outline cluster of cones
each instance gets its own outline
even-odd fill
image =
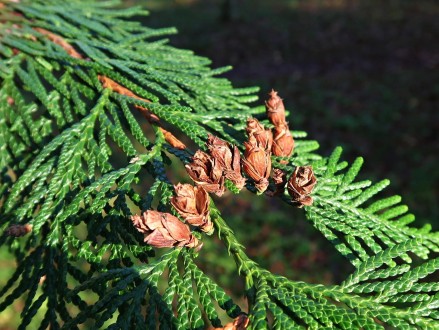
[[[275,91],[271,90],[269,99],[265,102],[267,117],[274,127],[270,129],[266,128],[255,118],[248,118],[246,129],[248,140],[244,142],[245,150],[242,159],[237,147],[233,146],[217,137],[209,135],[207,145],[208,153],[198,150],[193,157],[192,162],[186,166],[187,171],[196,184],[205,188],[205,190],[220,196],[224,193],[224,179],[229,179],[239,190],[243,188],[246,180],[241,173],[241,164],[243,172],[253,181],[258,194],[267,190],[271,173],[275,186],[274,191],[269,191],[270,195],[282,194],[288,181],[288,191],[294,203],[300,207],[312,204],[312,199],[310,195],[316,183],[316,179],[311,166],[298,167],[288,180],[284,171],[277,169],[272,170],[271,155],[287,158],[292,155],[294,148],[294,141],[286,121],[285,108],[282,100]],[[286,163],[288,161],[284,160],[280,162]]]
[[[233,146],[217,137],[209,135],[207,143],[208,153],[198,150],[195,154],[191,163],[186,165],[187,171],[196,184],[202,186],[208,191],[220,196],[224,193],[224,180],[229,179],[240,191],[246,182],[241,173],[241,165],[245,174],[254,181],[255,187],[260,194],[268,188],[271,171],[271,156],[290,157],[294,148],[294,141],[285,118],[285,108],[281,99],[276,92],[272,91],[266,103],[267,117],[274,126],[273,131],[265,128],[256,118],[248,118],[246,129],[248,140],[244,142],[245,150],[242,160],[237,146]]]
[[[242,159],[238,148],[210,134],[206,143],[208,152],[198,150],[192,158],[192,162],[186,165],[186,170],[197,186],[179,183],[175,187],[175,193],[170,202],[178,214],[185,222],[184,224],[172,214],[149,210],[140,215],[135,215],[130,218],[138,231],[144,234],[144,241],[148,244],[155,247],[195,247],[200,246],[198,240],[191,232],[189,225],[196,227],[209,235],[214,231],[209,212],[210,192],[222,197],[225,190],[225,179],[230,180],[239,190],[243,188],[246,181],[241,172],[241,166],[246,175],[252,180],[259,193],[263,193],[269,185],[269,178],[272,172],[275,189],[269,192],[270,195],[283,194],[286,185],[293,202],[300,207],[312,204],[313,200],[310,195],[316,183],[316,179],[311,166],[297,167],[288,180],[285,173],[279,169],[271,170],[271,155],[283,157],[288,157],[292,154],[294,147],[294,141],[285,118],[285,110],[282,100],[274,90],[266,102],[267,117],[274,126],[273,131],[264,127],[256,118],[248,118],[246,130],[249,139],[244,143],[245,151]],[[27,234],[32,230],[30,225],[21,226],[13,225],[7,230],[6,235],[18,237]]]
[[[210,218],[209,209],[209,193],[214,193],[221,197],[225,190],[225,179],[231,180],[239,190],[243,188],[245,180],[241,174],[240,154],[238,148],[210,134],[206,144],[209,153],[199,150],[194,155],[191,163],[186,166],[187,171],[197,186],[180,183],[174,186],[175,194],[171,199],[171,204],[180,216],[186,223],[182,223],[178,218],[169,213],[165,213],[149,210],[140,215],[135,215],[130,218],[137,230],[144,234],[144,240],[147,244],[157,247],[198,247],[199,243],[196,237],[192,234],[188,225],[196,227],[208,234],[213,233],[213,225]]]
[[[286,173],[280,169],[276,168],[271,171],[271,155],[282,157],[290,157],[294,149],[294,140],[292,136],[286,119],[285,108],[282,100],[278,95],[273,89],[270,93],[270,98],[265,102],[267,117],[273,126],[273,130],[265,128],[254,118],[249,118],[247,122],[247,127],[248,141],[243,143],[246,147],[243,162],[243,168],[245,173],[254,180],[256,188],[260,194],[267,189],[271,172],[275,187],[274,191],[270,191],[268,195],[280,195],[284,193],[285,185],[287,185],[288,192],[292,198],[292,202],[299,207],[308,206],[312,204],[313,200],[310,195],[317,182],[311,166],[301,166],[297,167],[292,175],[287,179]],[[280,163],[288,163],[285,159]]]
[[[220,196],[225,192],[224,181],[229,178],[239,189],[243,188],[245,181],[240,172],[240,156],[237,148],[218,138],[210,135],[206,143],[209,153],[198,150],[195,154],[191,163],[186,166],[187,171],[197,186],[178,183],[175,187],[175,194],[171,199],[171,204],[186,224],[182,223],[179,219],[171,214],[148,210],[142,216],[136,215],[130,217],[136,229],[145,235],[144,240],[147,244],[157,247],[195,247],[199,245],[197,238],[192,235],[188,225],[196,227],[208,234],[213,233],[213,225],[210,218],[209,207],[209,193],[214,193]]]
[[[279,169],[271,170],[271,155],[282,157],[289,157],[294,151],[294,141],[286,121],[285,110],[282,100],[275,91],[271,91],[270,98],[266,102],[267,117],[274,126],[273,130],[266,128],[255,118],[248,118],[246,130],[249,139],[244,143],[245,151],[242,158],[237,147],[210,134],[206,143],[207,151],[198,150],[194,155],[191,162],[186,165],[186,170],[197,186],[179,183],[175,187],[175,193],[170,202],[178,214],[185,222],[184,224],[172,214],[149,210],[140,215],[135,215],[130,218],[138,231],[144,234],[144,241],[148,244],[155,247],[195,247],[200,246],[198,240],[191,232],[189,225],[196,227],[210,235],[213,231],[213,225],[210,218],[209,209],[209,192],[222,197],[225,190],[225,179],[230,180],[240,191],[244,186],[246,181],[241,172],[241,165],[244,173],[254,182],[255,187],[259,193],[263,193],[269,187],[269,179],[272,172],[275,188],[269,195],[284,194],[285,184],[293,202],[300,207],[312,204],[313,200],[310,195],[316,183],[316,179],[311,166],[297,167],[288,180],[285,173]]]

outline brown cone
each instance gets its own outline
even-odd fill
[[[207,145],[211,155],[215,160],[223,169],[225,177],[234,183],[239,190],[242,189],[245,183],[245,178],[243,178],[241,174],[240,159],[240,154],[238,148],[235,146],[232,147],[230,144],[212,135],[209,135]]]
[[[270,121],[274,126],[278,126],[283,124],[286,123],[285,114],[285,108],[282,100],[277,94],[277,92],[272,89],[273,90],[269,93],[270,97],[265,103],[266,107],[267,116]]]
[[[292,197],[292,201],[299,204],[299,207],[308,206],[312,205],[313,200],[311,196],[309,196],[313,190],[317,182],[316,178],[313,171],[312,166],[298,166],[295,170],[288,181],[287,189],[291,197]]]
[[[288,127],[286,123],[275,127],[274,132],[274,138],[273,142],[272,151],[273,155],[283,157],[288,157],[292,154],[294,147],[294,140]]]
[[[192,248],[198,246],[198,239],[192,235],[188,226],[184,224],[176,217],[168,213],[164,213],[152,210],[148,210],[140,216],[138,215],[131,216],[131,220],[138,231],[144,234],[144,242],[150,245],[158,248],[167,247],[182,247],[184,246]]]
[[[180,184],[180,183],[174,186],[176,195],[171,198],[171,203],[178,213],[188,224],[198,227],[203,231],[210,234],[213,230],[213,225],[210,219],[209,210],[209,205],[210,199],[208,194],[202,186],[195,187],[189,184]]]
[[[224,192],[224,182],[223,169],[218,161],[214,158],[208,154],[200,150],[198,150],[195,154],[191,163],[185,166],[188,173],[196,184],[203,187],[208,193],[214,193],[221,197]]]
[[[270,175],[271,169],[271,160],[270,153],[266,151],[262,148],[249,142],[244,142],[245,148],[246,148],[244,156],[242,160],[243,170],[251,179],[255,181],[255,186],[260,193],[264,192],[267,188],[268,184],[268,179]]]

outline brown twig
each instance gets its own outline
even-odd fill
[[[131,97],[140,100],[150,103],[151,101],[147,99],[142,98],[136,95],[128,89],[122,86],[113,80],[107,77],[102,75],[98,75],[98,78],[102,84],[104,88],[107,88],[119,94]],[[151,123],[158,123],[160,119],[156,115],[151,113],[148,109],[137,105],[134,107],[139,110],[146,119]]]
[[[84,57],[79,53],[66,41],[61,37],[49,31],[42,28],[37,27],[33,29],[42,34],[47,36],[49,40],[58,45],[62,47],[70,56],[74,58],[81,59]]]
[[[160,121],[159,117],[149,111],[147,108],[136,105],[135,104],[135,108],[140,111],[145,118],[152,124],[156,124],[163,134],[166,141],[173,147],[180,150],[186,149],[186,145],[182,142],[170,132],[161,127]],[[81,59],[85,58],[79,53],[75,50],[73,46],[69,44],[66,40],[59,36],[49,31],[38,27],[33,29],[49,38],[49,40],[58,45],[62,47],[71,57]],[[151,101],[138,96],[128,89],[119,84],[113,80],[103,75],[99,75],[98,78],[102,84],[104,88],[107,88],[119,94],[124,95],[140,100],[150,103]]]
[[[160,126],[160,121],[159,117],[152,113],[146,108],[141,106],[135,105],[135,108],[140,111],[145,118],[151,123],[157,124],[159,128],[163,134],[166,141],[174,148],[183,150],[187,148],[183,142],[182,142],[171,133]],[[103,75],[99,75],[98,78],[102,84],[104,88],[108,88],[117,93],[150,103],[151,101],[147,99],[142,98],[136,95],[128,89],[122,86],[113,80]]]

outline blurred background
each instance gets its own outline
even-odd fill
[[[180,34],[171,37],[171,44],[177,47],[190,49],[211,59],[213,67],[233,65],[234,69],[225,75],[237,86],[261,86],[260,99],[262,103],[271,88],[278,90],[290,114],[290,128],[306,131],[321,144],[321,154],[328,155],[338,145],[345,147],[344,159],[351,162],[358,156],[363,156],[366,162],[359,177],[376,181],[389,177],[392,183],[381,196],[399,194],[417,217],[416,226],[431,222],[434,229],[439,230],[439,112],[439,2],[423,0],[306,0],[156,0],[125,1],[124,5],[142,5],[151,12],[151,16],[142,19],[147,26],[155,27],[176,26]],[[226,196],[217,202],[250,255],[267,268],[292,278],[310,282],[339,283],[351,269],[345,260],[338,257],[333,247],[305,221],[301,210],[295,213],[281,205],[272,205],[273,200],[240,196]],[[215,272],[224,285],[236,285],[229,274],[234,268],[225,251],[217,251],[218,245],[207,243],[201,255],[209,272]],[[220,252],[225,258],[218,258]]]

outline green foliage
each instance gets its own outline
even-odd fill
[[[14,224],[32,224],[32,233],[20,238],[1,235],[0,244],[14,255],[18,267],[0,291],[0,312],[19,299],[24,299],[20,328],[35,327],[35,316],[43,314],[39,328],[74,329],[84,324],[93,328],[134,329],[202,329],[208,325],[221,326],[222,310],[231,318],[248,311],[251,329],[328,328],[434,328],[438,326],[438,285],[433,276],[438,269],[439,235],[431,232],[427,226],[419,229],[407,226],[415,219],[397,196],[371,200],[390,182],[355,181],[363,162],[360,157],[351,166],[340,160],[342,148],[337,148],[328,159],[318,155],[318,142],[305,140],[306,133],[295,131],[296,149],[286,164],[273,156],[273,165],[290,173],[299,165],[312,165],[319,182],[313,193],[314,205],[305,208],[307,219],[355,266],[355,271],[340,285],[325,286],[290,280],[267,271],[250,259],[215,205],[211,202],[211,216],[218,236],[237,265],[239,277],[245,282],[249,310],[244,310],[197,263],[197,252],[181,247],[162,253],[143,243],[143,238],[132,226],[129,215],[148,209],[169,210],[173,182],[168,170],[171,162],[180,166],[188,162],[193,151],[177,149],[170,145],[156,123],[146,124],[136,113],[136,106],[147,108],[161,119],[177,137],[182,134],[199,148],[203,148],[209,132],[241,147],[245,138],[243,128],[247,117],[255,116],[268,126],[261,107],[250,108],[247,104],[256,100],[256,88],[234,88],[228,80],[217,76],[230,68],[211,69],[206,59],[168,45],[164,37],[174,29],[150,29],[126,18],[144,13],[139,8],[111,9],[117,2],[62,1],[58,0],[12,3],[0,1],[5,7],[0,17],[0,224],[2,231]],[[97,75],[105,75],[149,102],[103,89]],[[80,58],[71,57],[61,45],[36,28],[43,28],[61,37],[84,56]],[[138,182],[145,184],[148,190],[138,190]],[[201,241],[211,239],[195,232]],[[288,204],[287,195],[280,197]]]

